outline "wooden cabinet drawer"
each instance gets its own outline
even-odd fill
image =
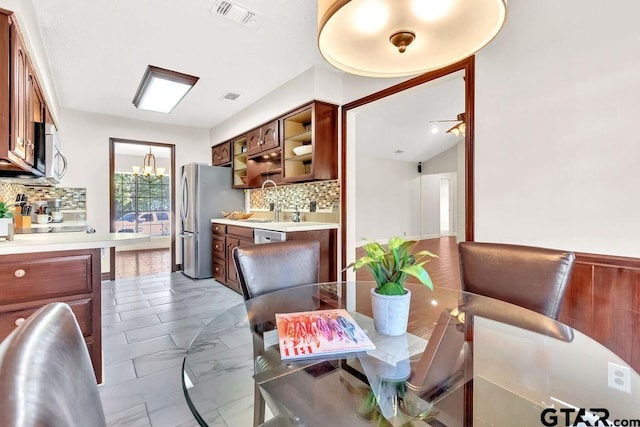
[[[91,277],[92,258],[90,254],[73,256],[45,257],[40,259],[16,260],[0,263],[0,304],[4,304],[35,300],[67,295],[88,293],[92,292]]]
[[[227,226],[223,224],[213,223],[212,224],[212,232],[215,234],[223,235],[226,234],[227,230]]]
[[[213,235],[212,248],[213,258],[217,258],[222,260],[226,260],[226,238],[223,236]]]
[[[92,320],[92,306],[93,300],[90,298],[72,301],[65,301],[71,308],[74,314],[82,332],[85,337],[93,335]],[[30,307],[25,309],[0,313],[0,342],[8,335],[19,325],[22,319],[26,319],[45,304]]]
[[[213,269],[213,278],[222,283],[226,283],[226,261],[222,259],[214,258],[212,267]]]
[[[227,235],[232,235],[239,238],[252,241],[253,243],[254,236],[254,232],[253,228],[247,227],[242,227],[229,225],[227,228]]]

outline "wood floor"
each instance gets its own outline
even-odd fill
[[[457,245],[455,237],[445,237],[441,238],[427,239],[418,242],[412,251],[427,250],[439,256],[439,258],[432,259],[425,264],[425,268],[430,276],[435,286],[454,289],[460,289],[460,279],[458,253]],[[356,280],[372,280],[372,274],[365,268],[356,271]],[[357,247],[356,254],[357,259],[365,254],[364,250]],[[420,283],[417,279],[410,276],[406,283]]]
[[[431,260],[424,265],[433,282],[435,287],[457,289],[461,288],[457,245],[455,237],[446,237],[442,238],[420,240],[412,251],[427,250],[439,256]],[[363,301],[363,304],[356,303],[357,311],[371,316],[369,300],[370,287],[364,286],[358,286],[356,290],[356,301]],[[419,308],[414,306],[412,310],[415,314],[409,321],[409,328],[417,333],[428,333],[434,325],[423,323]],[[411,284],[421,284],[417,279],[410,277],[406,282],[416,295],[415,301],[424,300],[418,295],[425,296],[429,294],[429,289],[421,285],[416,286]],[[356,271],[356,280],[360,281],[373,280],[371,273],[365,268]],[[356,253],[357,258],[365,255],[364,250],[357,248]],[[425,310],[430,309],[425,306]]]
[[[171,273],[171,253],[169,248],[162,248],[158,249],[139,250],[129,251],[116,251],[116,278],[118,279],[152,275]]]

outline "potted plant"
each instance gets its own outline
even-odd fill
[[[371,290],[372,308],[375,328],[380,333],[386,335],[401,335],[406,333],[411,294],[409,290],[404,288],[404,284],[409,275],[415,277],[423,284],[433,290],[433,283],[423,266],[430,259],[438,256],[425,250],[415,253],[411,252],[412,247],[416,244],[417,240],[409,240],[399,237],[391,237],[386,245],[382,245],[374,241],[369,240],[363,247],[366,255],[349,265],[345,269],[351,268],[355,270],[367,266],[372,273],[377,286]]]
[[[0,199],[0,236],[10,236],[9,226],[13,224],[14,214],[13,216],[14,205],[13,203],[5,202]]]

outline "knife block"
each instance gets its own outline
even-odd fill
[[[32,224],[32,221],[31,216],[26,216],[18,215],[16,216],[15,217],[15,224],[16,228],[30,228]]]

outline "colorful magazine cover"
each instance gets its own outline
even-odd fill
[[[276,314],[276,320],[280,353],[283,360],[288,359],[314,357],[343,353],[371,350],[376,349],[374,344],[346,310],[342,309],[325,310],[280,314]]]

